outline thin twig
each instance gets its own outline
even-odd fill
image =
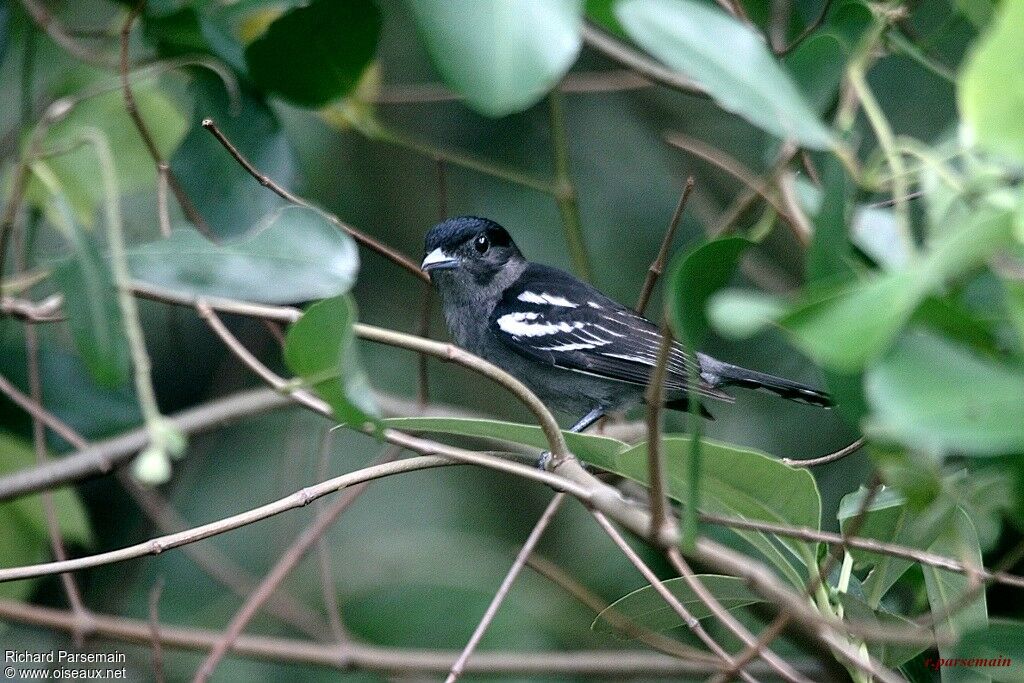
[[[793,467],[808,468],[835,462],[844,458],[860,450],[865,445],[865,439],[861,437],[843,448],[829,454],[815,458],[807,459],[800,459],[782,458],[780,462]]]
[[[708,608],[722,624],[748,646],[754,645],[756,640],[749,630],[745,627],[724,607],[695,574],[683,557],[678,548],[672,547],[667,550],[666,554],[670,562],[701,602],[705,604]],[[784,680],[803,683],[811,683],[811,681],[797,671],[789,664],[770,649],[764,648],[757,651],[757,655]],[[735,661],[735,666],[742,667],[746,662]]]
[[[668,88],[689,94],[706,96],[706,92],[700,85],[654,60],[588,22],[582,27],[582,33],[585,43],[608,58],[649,81]]]
[[[608,609],[609,604],[552,561],[534,551],[527,560],[527,566],[549,580],[596,614],[600,614],[608,623],[628,637],[637,639],[655,650],[678,657],[717,663],[717,659],[703,651],[684,644],[679,641],[644,627],[617,611]]]
[[[22,0],[22,4],[34,23],[62,48],[77,59],[92,65],[110,69],[118,68],[118,61],[110,56],[98,53],[92,49],[79,43],[53,14],[46,7],[34,0]]]
[[[193,683],[204,683],[209,680],[219,662],[235,642],[262,605],[292,571],[313,546],[368,487],[372,480],[366,480],[350,487],[314,519],[283,554],[231,620],[222,637],[201,664],[193,679]],[[383,464],[393,461],[398,454],[398,449],[388,449],[387,453],[374,464]]]
[[[429,276],[421,270],[417,264],[406,256],[374,238],[342,221],[335,215],[323,210],[306,200],[295,195],[278,184],[268,176],[259,171],[218,128],[212,119],[208,118],[203,120],[201,125],[213,135],[243,169],[262,185],[290,203],[317,211],[327,220],[348,234],[359,243],[389,259],[423,281],[429,282]]]
[[[154,679],[157,683],[163,683],[165,679],[163,668],[163,654],[159,618],[159,601],[164,585],[164,580],[161,575],[154,584],[149,594],[149,621],[152,637],[152,667]]]
[[[37,328],[32,324],[27,324],[24,329],[27,373],[31,401],[42,409],[43,403],[42,385],[39,361],[39,340]],[[41,498],[50,546],[54,556],[58,561],[68,559],[52,491],[42,491]],[[32,433],[35,456],[37,466],[44,465],[50,460],[46,446],[45,423],[33,413],[32,418]],[[71,574],[60,574],[60,581],[71,608],[78,615],[84,614],[86,610],[75,578]],[[27,268],[27,256],[26,252],[28,240],[26,235],[21,244],[16,247],[18,272],[24,272]],[[76,633],[76,643],[80,645],[81,637]]]
[[[550,125],[554,172],[555,199],[559,209],[571,262],[577,275],[588,281],[593,280],[593,271],[586,247],[580,218],[577,194],[570,170],[569,148],[563,101],[560,93],[553,91],[548,96]]]
[[[596,510],[591,510],[592,514],[598,523],[634,566],[638,569],[645,579],[683,621],[690,630],[714,653],[728,666],[733,665],[733,658],[724,648],[707,633],[700,623],[672,592],[668,590],[654,573],[643,561],[602,513]],[[758,680],[744,670],[739,673],[749,683],[753,683]]]
[[[671,145],[696,155],[734,176],[751,190],[760,196],[774,208],[776,212],[791,228],[801,244],[805,244],[807,239],[793,217],[781,203],[770,193],[766,189],[753,172],[735,158],[716,148],[702,141],[681,133],[673,132],[665,136],[666,141]]]
[[[348,634],[342,622],[341,612],[332,570],[331,552],[326,535],[317,538],[316,549],[321,585],[325,608],[335,640],[341,645],[348,640]],[[335,430],[331,428],[325,428],[322,432],[316,476],[317,481],[322,481],[327,478]],[[323,514],[328,509],[323,501],[317,501],[316,508],[319,514]],[[392,446],[392,452],[383,461],[394,460],[399,454],[398,450]]]
[[[145,0],[141,0],[131,10],[125,20],[120,33],[120,51],[119,70],[126,111],[133,122],[158,172],[158,184],[161,173],[174,194],[186,217],[202,233],[208,236],[212,234],[209,227],[179,182],[176,176],[166,163],[139,111],[129,80],[129,45],[132,26],[145,6]]]
[[[170,238],[172,230],[170,219],[167,194],[170,169],[166,163],[160,163],[157,168],[157,200],[158,218],[161,237],[166,238]]]
[[[654,289],[656,283],[663,273],[678,225],[695,184],[694,178],[691,174],[686,181],[662,241],[657,255],[648,268],[635,309],[637,313],[643,315]]]
[[[656,362],[645,395],[645,401],[647,405],[647,452],[648,476],[651,504],[651,525],[650,534],[652,538],[657,538],[663,525],[671,523],[665,474],[664,454],[662,449],[661,426],[664,398],[664,386],[669,356],[673,343],[671,330],[667,324],[663,324],[661,332],[662,336]]]
[[[209,548],[190,544],[183,549],[203,571],[241,597],[251,592],[255,586],[255,581],[229,559]],[[187,528],[180,516],[158,492],[142,486],[123,471],[118,471],[119,481],[149,519],[165,534],[177,533]],[[90,444],[68,424],[23,393],[4,376],[0,374],[0,392],[80,452],[90,448]],[[305,613],[295,599],[283,593],[274,595],[267,606],[269,611],[283,621],[315,638],[323,634],[322,624]],[[214,407],[215,418],[213,426],[222,426],[227,419]],[[140,449],[130,446],[123,451],[130,456]],[[144,438],[148,435],[144,428],[136,431]],[[54,466],[63,460],[50,461]],[[229,398],[228,403],[239,404]],[[124,440],[115,438],[114,443]]]
[[[601,677],[620,680],[652,677],[687,678],[715,672],[716,668],[703,661],[693,661],[630,649],[601,651],[583,650],[561,652],[487,651],[479,653],[467,663],[466,673],[535,676]],[[351,642],[341,654],[337,645],[285,638],[242,635],[233,650],[236,655],[267,661],[322,666],[341,671],[353,669],[396,676],[447,674],[458,653],[453,651],[409,650],[383,647]],[[143,645],[151,644],[151,628],[147,621],[92,613],[87,621],[80,620],[68,611],[0,599],[0,616],[2,620],[69,632],[80,630],[108,639]],[[206,652],[215,644],[222,634],[214,630],[178,627],[160,624],[160,641],[166,647],[185,651]],[[821,670],[812,666],[806,670],[812,675]],[[752,665],[751,669],[764,671],[763,667]]]
[[[814,21],[807,25],[801,33],[797,37],[781,50],[776,51],[776,55],[780,57],[786,56],[799,46],[803,41],[817,30],[824,22],[830,10],[831,6],[833,0],[825,0],[822,9]]]
[[[653,83],[629,70],[603,70],[601,71],[571,72],[564,77],[558,88],[563,94],[578,94],[607,93],[642,89],[652,87]],[[372,98],[374,103],[388,105],[421,104],[462,101],[464,98],[441,83],[398,83],[385,85],[377,95]]]
[[[455,683],[464,671],[467,662],[482,638],[530,555],[536,546],[551,520],[564,502],[565,493],[557,493],[552,499],[529,535],[469,640],[450,670],[446,683]]]

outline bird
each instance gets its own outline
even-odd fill
[[[527,260],[504,227],[492,220],[475,216],[458,216],[438,223],[427,232],[421,269],[428,274],[439,296],[447,327],[457,345],[503,369],[529,387],[550,409],[578,418],[569,431],[582,432],[607,413],[641,406],[663,342],[660,327],[563,270]],[[714,419],[704,406],[705,400],[732,402],[735,398],[724,390],[730,387],[763,390],[789,400],[826,408],[834,404],[828,393],[790,380],[733,365],[699,352],[690,354],[674,340],[669,349],[664,386],[666,408],[686,411],[691,391],[699,396],[704,417]],[[697,378],[697,386],[690,388],[691,376]]]

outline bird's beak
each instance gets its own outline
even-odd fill
[[[421,264],[421,269],[425,272],[430,272],[436,270],[442,270],[453,269],[458,266],[458,259],[450,256],[443,252],[441,248],[436,248],[425,257]]]

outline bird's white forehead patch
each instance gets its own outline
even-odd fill
[[[515,312],[503,315],[496,320],[498,327],[504,332],[517,337],[534,337],[555,334],[559,332],[570,332],[583,326],[582,322],[571,323],[567,322],[552,323],[538,322],[531,322],[538,318],[540,314],[533,312]]]
[[[573,308],[579,307],[578,305],[562,297],[545,293],[537,293],[529,291],[525,291],[518,295],[518,300],[529,303],[550,305]]]

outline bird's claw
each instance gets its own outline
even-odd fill
[[[551,463],[552,459],[552,453],[549,451],[543,451],[540,455],[537,464],[538,469],[545,471],[547,471]]]

